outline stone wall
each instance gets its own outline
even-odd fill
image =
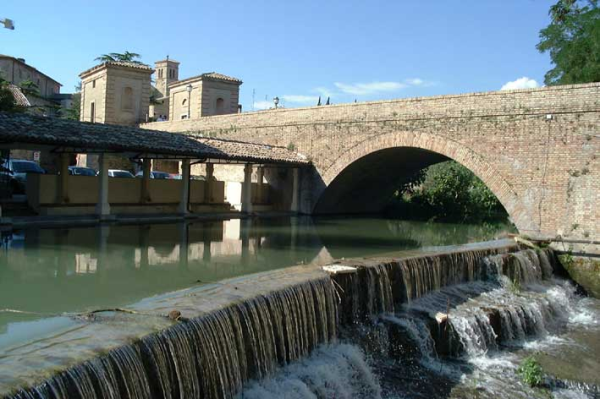
[[[293,148],[311,159],[315,165],[314,173],[303,173],[302,210],[311,213],[323,192],[348,166],[365,156],[388,148],[409,147],[435,152],[462,163],[482,179],[500,200],[522,233],[535,235],[600,238],[600,91],[600,83],[587,84],[523,90],[454,95],[293,109],[284,109],[209,117],[193,120],[143,124],[143,128],[177,132],[199,132],[208,136],[265,143]]]
[[[60,94],[60,84],[57,82],[49,78],[34,68],[11,57],[0,57],[0,76],[11,83],[19,86],[22,81],[30,80],[37,85],[41,96],[44,97],[51,97],[55,94]]]

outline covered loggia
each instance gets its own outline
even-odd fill
[[[21,149],[45,151],[57,160],[58,173],[54,175],[29,175],[26,189],[29,204],[40,214],[47,211],[53,214],[78,216],[84,214],[95,214],[101,219],[107,218],[112,214],[170,213],[184,215],[194,211],[203,212],[215,211],[215,206],[224,204],[223,182],[215,181],[209,175],[207,181],[190,181],[190,164],[204,163],[212,175],[213,165],[219,163],[232,163],[245,165],[247,189],[244,193],[242,212],[252,213],[251,202],[253,197],[251,179],[253,165],[265,166],[297,168],[310,164],[305,158],[283,147],[203,137],[199,135],[151,131],[134,127],[79,122],[21,114],[0,113],[0,149]],[[142,179],[108,179],[109,158],[113,156],[141,164],[144,172]],[[182,167],[181,180],[150,181],[150,161],[155,159],[181,161]],[[70,176],[68,169],[73,154],[89,154],[98,157],[98,177]],[[211,205],[210,209],[190,207],[194,204]],[[293,201],[290,209],[295,210]]]

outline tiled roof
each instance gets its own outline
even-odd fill
[[[242,84],[240,83],[244,83],[239,79],[222,74],[215,72],[202,73],[204,74],[191,77],[171,83],[169,86],[174,87],[178,86],[192,82],[206,79],[211,80],[218,80],[233,83],[237,83]]]
[[[132,68],[146,71],[150,72],[150,73],[154,71],[153,68],[145,64],[137,63],[133,62],[113,61],[108,61],[95,66],[91,68],[80,73],[79,76],[81,77],[85,75],[108,66],[116,66]]]
[[[221,80],[236,82],[242,83],[240,82],[243,82],[239,79],[215,72],[210,72],[206,73],[203,73],[201,76],[204,78],[214,79]]]
[[[256,163],[268,163],[306,165],[310,162],[302,155],[277,146],[201,137],[197,135],[191,135],[150,130],[133,127],[81,122],[16,113],[0,113],[0,143],[18,143],[44,146],[61,147],[77,152],[114,152],[191,158],[229,160]]]

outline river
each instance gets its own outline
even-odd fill
[[[480,255],[474,246],[467,255],[451,256],[444,261],[407,261],[400,274],[415,281],[402,283],[405,299],[392,301],[391,280],[378,272],[377,286],[388,293],[383,311],[371,308],[369,318],[342,324],[328,343],[260,380],[246,384],[240,397],[341,398],[478,398],[550,397],[563,398],[594,397],[600,371],[600,302],[580,295],[573,284],[555,274],[556,266],[549,252],[522,251],[511,255]],[[192,223],[37,229],[3,232],[0,260],[0,371],[0,385],[20,380],[18,356],[51,366],[53,358],[35,358],[27,354],[40,337],[56,335],[47,342],[61,342],[63,334],[70,344],[89,338],[76,335],[82,320],[73,317],[78,313],[141,304],[137,309],[161,304],[161,298],[171,292],[212,286],[220,280],[294,266],[301,268],[331,263],[334,259],[414,255],[450,251],[462,244],[494,239],[514,231],[508,224],[462,225],[365,218],[277,218],[197,222]],[[553,390],[531,389],[519,379],[517,368],[524,358],[534,354],[551,377],[546,382]],[[151,319],[135,324],[123,314],[126,335],[137,336],[166,327],[165,321]],[[449,312],[448,324],[443,333],[431,326],[431,316]],[[109,323],[120,323],[116,320],[89,329],[113,336]],[[44,346],[44,353],[67,356],[51,346]],[[85,345],[77,344],[83,358],[89,356]],[[86,319],[85,324],[104,320],[100,314],[97,319]],[[38,393],[19,397],[49,397]],[[21,366],[31,371],[32,363]],[[186,303],[185,292],[178,297]],[[439,284],[446,278],[451,285]]]

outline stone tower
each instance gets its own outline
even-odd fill
[[[179,62],[172,60],[168,58],[165,60],[155,62],[155,86],[158,91],[162,97],[169,97],[169,90],[168,86],[179,79]]]
[[[154,69],[145,65],[126,62],[106,62],[85,71],[79,75],[82,81],[80,121],[132,126],[146,121],[149,114],[149,102],[151,87],[151,76]]]

